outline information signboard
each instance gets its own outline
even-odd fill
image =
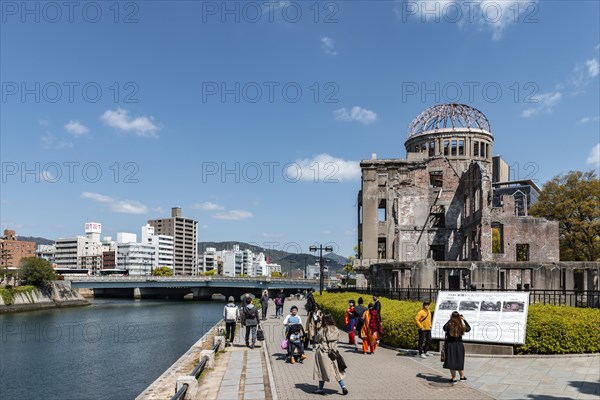
[[[449,319],[453,311],[458,311],[471,326],[471,331],[463,336],[464,341],[492,343],[523,344],[525,340],[529,292],[500,292],[474,291],[470,292],[462,291],[458,292],[440,291],[437,298],[432,327],[432,338],[439,339],[444,339],[445,334],[442,327]]]

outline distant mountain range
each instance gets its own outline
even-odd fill
[[[234,245],[239,245],[240,250],[248,249],[257,254],[261,252],[269,259],[271,263],[276,263],[282,266],[283,271],[287,271],[290,269],[303,269],[305,265],[309,265],[318,263],[318,256],[308,253],[293,253],[280,250],[270,249],[242,242],[227,241],[225,242],[198,242],[197,248],[199,253],[203,253],[208,247],[216,248],[217,251],[222,250],[232,250]],[[333,253],[323,254],[324,259],[330,260],[326,264],[331,271],[338,272],[347,262],[347,258]],[[39,245],[40,244],[46,245],[56,243],[52,240],[39,237],[17,236],[17,240],[34,242]]]
[[[55,241],[39,237],[18,236],[17,235],[17,240],[21,241],[25,241],[34,242],[38,245],[42,244],[43,245],[50,245],[55,243]]]

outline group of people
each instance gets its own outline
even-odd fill
[[[340,355],[338,351],[339,333],[333,316],[328,313],[324,314],[318,307],[311,289],[306,296],[307,323],[305,327],[298,313],[298,307],[293,305],[283,322],[287,344],[287,359],[291,364],[301,363],[306,359],[305,350],[309,348],[311,341],[315,356],[315,364],[312,376],[319,381],[319,388],[313,393],[324,394],[324,383],[333,380],[338,382],[344,395],[348,393],[344,378],[345,363],[339,361]],[[373,296],[373,301],[366,308],[362,297],[358,297],[358,304],[350,299],[345,318],[348,335],[348,343],[358,350],[356,332],[361,337],[363,354],[374,354],[383,332],[383,326],[381,318],[381,304],[377,296]],[[451,376],[450,383],[456,383],[467,379],[464,373],[464,365],[465,353],[462,338],[465,333],[470,331],[470,325],[458,311],[454,311],[448,321],[443,327],[445,334],[443,353],[443,367],[450,370]],[[254,348],[256,340],[256,332],[259,321],[258,310],[254,306],[250,297],[246,298],[241,311],[234,303],[232,295],[223,312],[223,317],[226,323],[226,346],[231,346],[235,333],[235,326],[239,319],[246,328],[245,338],[246,346]],[[429,309],[430,303],[426,301],[416,315],[415,320],[418,330],[418,346],[419,356],[424,358],[430,357],[432,316]],[[283,307],[285,296],[282,289],[274,299],[276,309],[275,318],[283,317]],[[269,298],[266,290],[261,297],[262,319],[266,319]]]
[[[383,327],[381,317],[381,304],[377,296],[373,296],[373,303],[369,303],[367,307],[364,306],[364,301],[362,297],[358,297],[358,305],[355,304],[354,300],[350,300],[348,309],[346,310],[345,319],[349,340],[349,344],[354,345],[355,350],[358,350],[355,330],[362,340],[362,348],[363,354],[374,354],[376,348],[383,333]]]

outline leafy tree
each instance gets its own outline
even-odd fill
[[[204,273],[205,276],[213,276],[217,275],[217,269],[211,269],[213,270],[209,270],[205,272]]]
[[[572,171],[567,174],[557,176],[545,184],[536,204],[530,210],[531,216],[542,217],[559,222],[560,258],[564,261],[595,261],[600,260],[600,183],[594,171],[585,172],[577,171]]]
[[[40,287],[44,287],[48,286],[50,282],[57,279],[57,276],[51,264],[46,260],[34,257],[29,257],[21,260],[21,264],[19,274],[20,279],[25,282],[26,285],[32,285]]]
[[[345,266],[344,265],[342,269],[345,273],[346,271],[346,287],[348,287],[349,283],[349,274],[354,271],[353,265],[353,261],[355,257],[351,256],[350,255],[347,259],[347,262]],[[355,246],[355,249],[357,249],[357,246]]]
[[[173,270],[170,268],[166,266],[162,266],[155,269],[154,270],[152,274],[154,276],[173,276]]]
[[[282,276],[281,272],[275,271],[271,273],[271,277],[282,277]]]

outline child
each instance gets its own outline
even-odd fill
[[[302,324],[294,324],[289,327],[287,335],[288,343],[288,357],[289,361],[293,364],[297,361],[301,363],[306,357],[302,343],[302,339],[304,335],[304,330]]]

